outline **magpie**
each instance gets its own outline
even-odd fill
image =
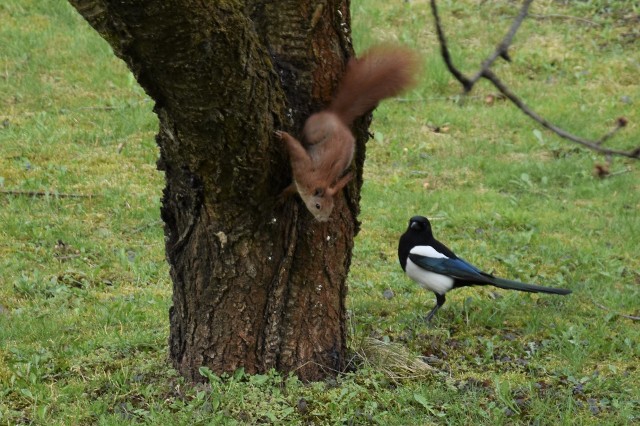
[[[398,248],[399,261],[404,272],[424,289],[434,291],[436,298],[436,306],[427,314],[426,321],[429,322],[438,310],[446,302],[445,295],[448,291],[456,288],[475,285],[491,285],[499,288],[529,292],[536,292],[564,295],[571,294],[570,290],[566,289],[546,287],[499,278],[487,273],[483,272],[463,259],[458,257],[446,246],[434,238],[429,220],[422,216],[414,216],[409,221],[409,225],[406,231],[400,238]]]

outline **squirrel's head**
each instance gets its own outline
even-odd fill
[[[316,187],[306,192],[303,188],[298,187],[298,191],[308,210],[312,213],[316,220],[323,222],[328,221],[334,206],[334,197],[352,178],[353,174],[349,173],[338,180],[333,186],[326,188],[320,187]]]
[[[319,188],[315,188],[311,194],[306,194],[300,193],[301,196],[308,210],[312,213],[316,220],[323,222],[328,221],[334,206],[333,193],[329,194],[329,189]]]

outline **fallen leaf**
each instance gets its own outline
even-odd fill
[[[594,176],[595,176],[602,179],[603,178],[607,177],[610,173],[608,166],[603,164],[596,163],[594,166],[594,170],[593,172]]]

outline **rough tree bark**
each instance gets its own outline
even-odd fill
[[[316,222],[296,198],[278,204],[277,194],[290,182],[290,167],[281,143],[272,136],[276,128],[298,135],[306,117],[328,103],[352,50],[349,35],[349,0],[227,1],[151,0],[143,1],[99,0],[69,0],[78,11],[125,62],[154,102],[160,129],[156,138],[160,149],[158,168],[166,173],[161,212],[165,225],[166,254],[173,283],[173,305],[170,311],[170,357],[176,369],[187,378],[200,381],[199,367],[206,366],[216,373],[229,372],[241,367],[252,374],[274,368],[282,372],[294,372],[304,380],[319,380],[343,369],[346,345],[345,312],[346,280],[357,223],[367,123],[359,123],[356,161],[357,176],[338,200],[330,222]]]

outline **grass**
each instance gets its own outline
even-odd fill
[[[427,2],[352,1],[355,39],[358,50],[382,40],[399,40],[424,54],[425,70],[421,85],[401,100],[384,102],[377,110],[368,147],[362,203],[362,230],[357,239],[349,285],[351,344],[360,368],[329,382],[306,385],[273,372],[250,377],[241,371],[220,379],[203,369],[211,384],[193,387],[183,382],[167,362],[168,310],[172,299],[158,208],[164,177],[155,170],[157,122],[149,100],[107,46],[64,1],[7,0],[0,5],[0,190],[48,192],[42,196],[0,194],[0,424],[6,424],[377,424],[632,424],[640,420],[640,387],[638,383],[640,348],[638,323],[617,314],[639,315],[640,293],[640,169],[635,161],[616,159],[611,168],[615,175],[605,179],[594,178],[593,167],[605,159],[545,132],[505,101],[486,102],[495,89],[483,83],[462,103],[459,88],[441,64]],[[539,17],[526,21],[515,40],[512,64],[498,63],[495,70],[536,110],[571,131],[595,138],[607,131],[620,115],[631,123],[609,143],[628,150],[638,144],[640,113],[638,7],[635,1],[537,1],[531,11]],[[571,288],[575,293],[565,298],[476,288],[455,291],[429,327],[422,321],[435,299],[404,277],[395,257],[397,239],[414,213],[432,217],[436,236],[473,263],[506,277]],[[478,2],[440,2],[455,61],[469,73],[489,53],[516,13],[516,6],[508,1]],[[424,357],[432,369],[411,368],[416,357]],[[387,361],[407,359],[404,368]],[[83,195],[74,199],[56,194]]]

